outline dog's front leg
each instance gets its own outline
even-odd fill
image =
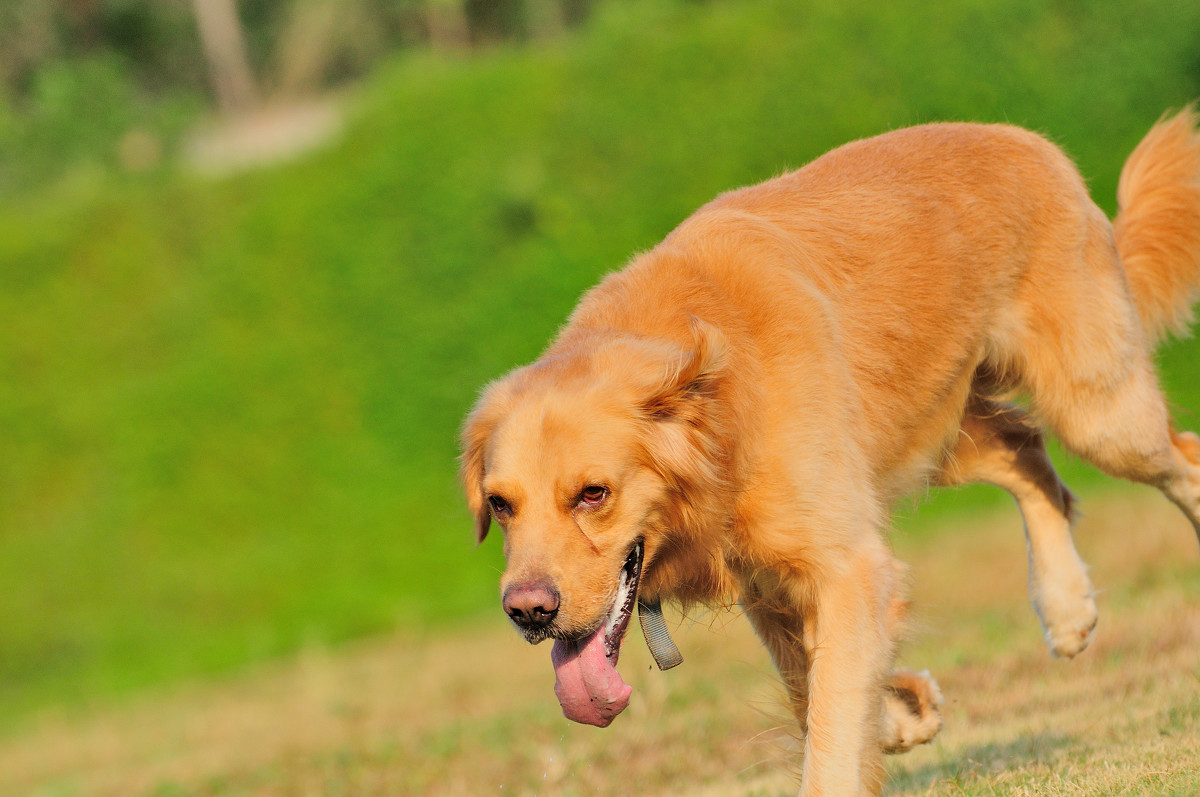
[[[819,573],[783,573],[774,568],[757,570],[742,582],[742,605],[787,686],[790,705],[805,735],[805,756],[801,789],[801,797],[855,797],[878,794],[884,782],[880,740],[883,684],[894,651],[887,629],[887,608],[895,587],[897,569],[880,540],[873,536],[848,556],[827,564]]]
[[[767,648],[788,692],[789,705],[799,724],[802,734],[807,733],[808,699],[808,664],[803,632],[803,614],[793,595],[785,589],[779,579],[768,573],[758,573],[755,578],[743,581],[741,603],[757,634]]]
[[[808,664],[807,731],[801,797],[855,797],[879,794],[885,778],[879,741],[883,681],[894,651],[887,632],[886,612],[894,585],[895,569],[882,541],[872,533],[832,565],[792,587],[803,591],[795,597],[812,601],[805,608],[804,638]]]

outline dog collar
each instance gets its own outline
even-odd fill
[[[650,601],[638,598],[639,620],[647,645],[654,660],[659,669],[665,671],[682,663],[683,657],[670,636],[659,600]]]

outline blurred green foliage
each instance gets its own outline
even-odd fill
[[[175,150],[182,133],[211,102],[212,66],[201,44],[195,12],[200,4],[230,3],[236,12],[233,28],[248,66],[251,94],[273,104],[348,85],[400,50],[431,48],[461,53],[496,42],[526,40],[537,35],[552,35],[585,21],[595,0],[5,0],[0,5],[0,197],[21,194],[35,186],[83,171],[112,171],[118,164],[124,136],[152,137],[156,150]]]
[[[209,674],[298,648],[380,631],[437,627],[494,609],[499,546],[494,538],[475,552],[454,482],[456,428],[481,384],[537,354],[583,290],[638,250],[650,247],[694,208],[724,189],[773,176],[849,139],[939,118],[1007,121],[1046,131],[1076,157],[1102,205],[1111,210],[1120,162],[1158,116],[1200,94],[1200,4],[1187,0],[1140,4],[1021,0],[734,2],[639,1],[604,5],[585,31],[521,48],[497,48],[469,58],[409,52],[370,77],[348,133],[336,147],[299,163],[210,183],[168,170],[145,175],[92,174],[0,205],[0,724],[11,726],[38,708],[105,699],[137,687]],[[46,119],[100,98],[96,124],[120,126],[130,107],[104,59],[81,71],[44,80]],[[1200,410],[1196,344],[1185,341],[1163,353],[1171,396],[1186,410]],[[13,126],[0,116],[0,142]]]

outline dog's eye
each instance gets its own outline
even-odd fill
[[[497,495],[493,495],[488,497],[489,504],[492,510],[495,515],[506,515],[511,513],[511,505],[504,499]]]
[[[592,485],[584,488],[580,495],[580,502],[586,505],[593,506],[598,506],[604,502],[609,492],[607,488],[596,485]]]

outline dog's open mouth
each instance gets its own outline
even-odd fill
[[[556,640],[552,652],[552,660],[556,674],[555,693],[567,718],[582,723],[605,727],[628,705],[632,687],[624,683],[616,669],[621,643],[628,626],[636,599],[644,549],[643,543],[639,540],[630,552],[620,573],[616,593],[608,613],[595,631],[575,640]]]

